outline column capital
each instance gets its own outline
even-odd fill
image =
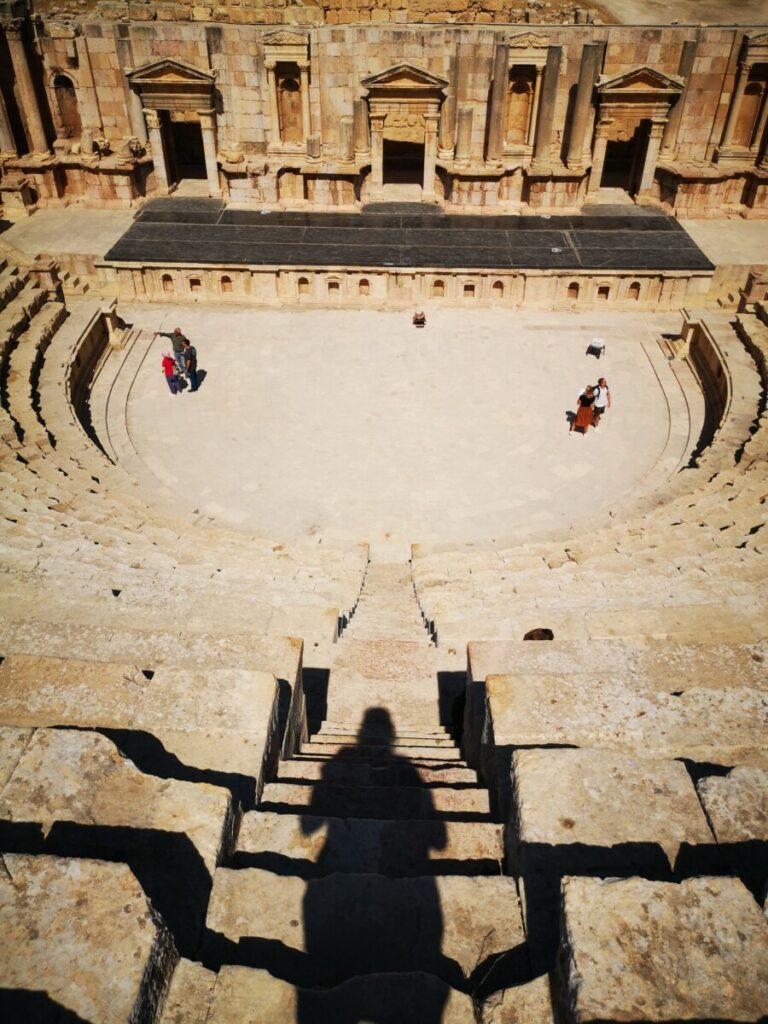
[[[273,59],[265,59],[264,64],[266,71],[273,71],[276,67],[277,60]]]
[[[203,109],[196,111],[201,120],[201,124],[205,121],[208,127],[210,127],[215,117],[216,113],[215,109]]]
[[[160,126],[159,112],[155,109],[151,108],[144,108],[143,112],[146,120],[147,128],[150,130],[158,130]]]
[[[386,115],[378,114],[370,114],[370,126],[372,131],[377,132],[383,132]]]
[[[21,39],[24,26],[24,19],[19,17],[0,19],[0,24],[3,28],[8,38],[15,41]]]
[[[742,75],[747,75],[751,72],[754,62],[750,60],[741,60],[738,65],[739,71]]]
[[[300,72],[308,72],[310,68],[310,62],[307,58],[307,60],[300,60],[296,62],[299,68]]]
[[[431,134],[436,134],[438,130],[439,118],[440,117],[439,113],[424,114],[425,132]]]
[[[540,64],[535,64],[535,74],[538,79],[542,76],[544,69],[544,65]]]

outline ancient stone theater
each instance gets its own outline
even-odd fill
[[[554,0],[0,0],[0,1017],[12,1024],[759,1024],[768,1018],[768,15],[764,0],[606,0],[590,5]]]

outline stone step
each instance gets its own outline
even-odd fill
[[[412,746],[395,742],[389,747],[358,745],[354,746],[354,755],[361,760],[385,760],[396,756],[398,760],[405,759],[424,759],[448,761],[461,761],[460,752],[456,749],[431,746]],[[302,745],[301,755],[313,758],[320,756],[335,756],[342,752],[346,755],[350,753],[350,747],[345,744],[310,741]]]
[[[414,877],[434,874],[501,875],[504,858],[503,825],[481,822],[347,818],[278,813],[260,810],[246,813],[243,817],[232,867],[258,867],[278,874],[293,875],[307,879],[339,872],[376,874],[391,877]]]
[[[428,736],[421,733],[405,733],[397,732],[394,743],[407,743],[424,747],[430,746],[441,747],[455,747],[456,745],[453,739],[449,734]],[[312,734],[313,741],[329,743],[354,744],[358,742],[358,733],[354,731],[339,731],[323,726],[320,730]],[[362,741],[367,746],[376,746],[389,747],[393,745],[392,738],[383,733],[378,737],[367,731]]]
[[[204,996],[198,1016],[171,1019],[168,1024],[247,1024],[338,1024],[355,1021],[374,1021],[378,1024],[403,1024],[409,1022],[452,1024],[476,1024],[473,1000],[469,995],[451,988],[437,977],[423,972],[368,974],[329,989],[297,988],[263,970],[227,965],[218,974],[209,1011]],[[547,1024],[543,1015],[541,1020],[526,1020],[526,1024]]]
[[[279,782],[267,784],[264,788],[259,807],[265,810],[298,811],[301,807],[311,814],[344,817],[387,819],[420,819],[450,817],[457,819],[467,816],[487,816],[490,812],[488,791],[482,787],[456,789],[449,787],[433,789],[416,785],[387,787],[344,786],[324,784],[311,787],[304,785]]]
[[[462,762],[419,760],[402,764],[397,758],[383,759],[380,764],[369,760],[342,759],[314,759],[295,757],[279,763],[278,778],[286,782],[306,780],[307,782],[321,780],[334,784],[349,785],[404,785],[409,778],[418,777],[420,785],[432,786],[439,785],[477,785],[476,773]]]
[[[357,736],[360,728],[359,723],[327,719],[309,721],[309,730],[312,734],[324,729],[337,733],[348,734]],[[450,732],[443,726],[437,726],[433,728],[424,728],[394,725],[394,733],[398,738],[405,739],[433,737],[450,737]],[[387,729],[367,726],[365,735],[388,734]]]
[[[220,936],[221,954],[249,955],[249,962],[299,986],[333,986],[356,976],[383,972],[424,971],[435,974],[456,988],[468,989],[488,972],[489,964],[500,954],[514,949],[519,957],[525,940],[515,879],[510,878],[445,876],[392,879],[373,874],[337,874],[311,881],[277,875],[257,868],[219,869],[215,873],[206,926]]]

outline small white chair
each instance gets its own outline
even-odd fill
[[[595,355],[597,359],[601,358],[605,351],[606,344],[603,338],[593,337],[587,349],[587,354]]]

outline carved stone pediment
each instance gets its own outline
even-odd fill
[[[673,94],[681,92],[684,86],[683,78],[668,75],[646,65],[642,65],[617,75],[609,76],[600,76],[597,82],[597,90],[602,96],[619,95],[630,95],[634,93],[645,95],[649,93],[660,94]]]
[[[170,58],[165,58],[135,69],[127,74],[129,81],[134,85],[141,88],[156,83],[166,84],[171,82],[197,84],[211,88],[214,82],[214,73],[210,71],[205,71],[181,61]]]
[[[449,85],[448,80],[407,63],[401,63],[374,75],[368,76],[360,83],[370,91],[387,91],[396,90],[421,91],[435,93],[443,90]]]
[[[539,34],[528,32],[508,36],[504,39],[504,43],[511,48],[520,49],[547,49],[549,42],[548,38]]]
[[[213,105],[214,73],[193,66],[175,59],[165,58],[146,65],[127,73],[128,81],[139,90],[145,108],[156,110],[183,111],[194,111],[202,109],[210,109]]]
[[[280,29],[266,34],[261,38],[265,47],[289,47],[302,46],[306,48],[308,41],[307,35],[302,33],[284,29]]]
[[[745,60],[751,63],[762,63],[768,61],[768,32],[759,32],[747,37],[745,41]]]

